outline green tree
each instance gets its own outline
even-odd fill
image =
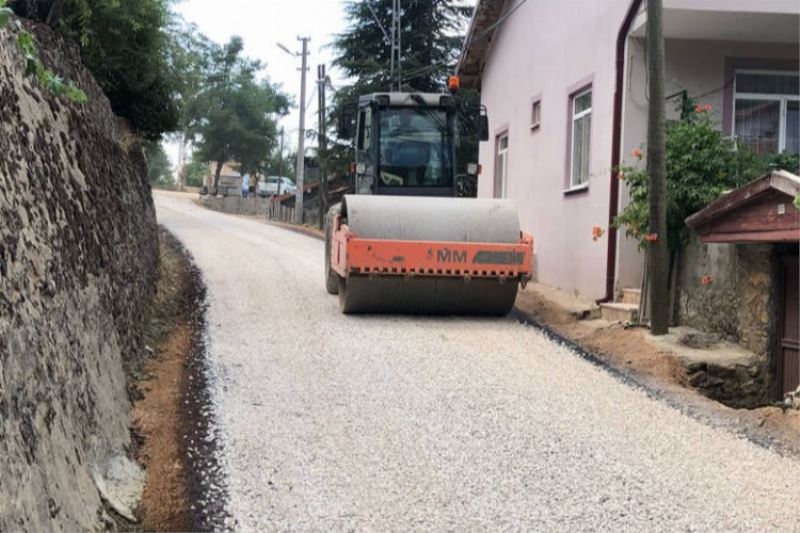
[[[224,46],[213,47],[209,55],[209,67],[201,89],[187,105],[186,116],[188,138],[195,142],[199,159],[217,163],[214,175],[214,190],[217,186],[223,163],[233,160],[239,162],[241,173],[255,173],[261,171],[268,156],[275,148],[277,132],[276,117],[288,111],[288,99],[273,85],[266,81],[258,81],[255,76],[261,65],[242,56],[243,44],[241,38],[235,37]]]
[[[144,150],[148,165],[148,174],[151,185],[158,186],[173,186],[175,183],[170,161],[161,143],[157,141],[149,140],[144,142]]]
[[[168,28],[170,36],[167,45],[167,59],[179,103],[179,132],[187,130],[190,118],[188,105],[204,88],[208,79],[211,75],[212,55],[219,47],[200,32],[195,24],[187,24],[183,19],[176,15],[172,15]]]
[[[328,122],[331,126],[330,145],[324,155],[326,168],[334,169],[335,173],[345,173],[352,156],[350,143],[337,139],[334,131],[338,118],[346,109],[354,107],[360,94],[391,90],[390,69],[391,52],[381,27],[388,30],[391,26],[392,12],[392,0],[374,0],[370,2],[348,1],[345,7],[347,26],[345,31],[335,36],[332,49],[338,54],[333,64],[354,82],[336,91]],[[443,92],[448,75],[452,72],[463,41],[463,34],[472,8],[454,0],[403,0],[401,6],[403,91]],[[479,98],[475,91],[463,90],[456,95],[459,105],[459,144],[457,152],[457,171],[464,173],[466,164],[477,161],[478,142],[475,127]]]
[[[180,107],[175,73],[168,61],[170,37],[166,30],[169,19],[169,0],[141,0],[131,1],[109,0],[65,0],[59,26],[62,31],[80,44],[82,60],[93,74],[109,99],[114,113],[127,119],[136,130],[148,139],[157,139],[165,132],[174,131],[179,125]]]
[[[181,170],[183,181],[187,186],[194,187],[202,187],[204,184],[204,180],[208,174],[209,166],[208,162],[204,162],[196,157],[193,157]]]
[[[465,23],[472,9],[456,1],[403,0],[401,10],[402,32],[402,67],[404,88],[422,92],[435,92],[441,90],[456,60],[462,43]],[[346,30],[335,37],[333,46],[338,55],[333,64],[355,81],[353,88],[360,93],[390,89],[390,47],[381,28],[390,29],[392,0],[374,0],[367,2],[350,0],[345,6],[345,15],[348,22]]]
[[[266,163],[265,174],[273,176],[280,176],[289,177],[293,182],[295,175],[296,153],[288,153],[281,156],[276,150]]]

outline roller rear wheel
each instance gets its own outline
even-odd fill
[[[514,304],[518,288],[518,280],[507,280],[501,283],[498,279],[474,279],[467,283],[462,279],[446,278],[418,278],[350,276],[346,279],[338,277],[338,291],[341,311],[346,314],[370,313],[417,314],[442,315],[456,314],[461,315],[504,315],[510,312]]]
[[[514,244],[520,240],[520,229],[517,211],[509,200],[357,195],[346,195],[338,208],[352,234],[361,239],[396,240],[422,243],[432,241],[451,243],[500,243]],[[512,310],[519,285],[517,279],[485,278],[473,278],[469,281],[457,276],[350,275],[345,279],[336,279],[342,313],[375,313],[461,315],[503,315]]]

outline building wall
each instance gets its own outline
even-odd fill
[[[488,52],[482,78],[482,101],[489,113],[491,140],[481,144],[480,156],[483,172],[478,183],[478,196],[493,196],[497,135],[508,131],[509,137],[507,197],[516,201],[523,229],[534,234],[536,248],[535,267],[537,280],[591,297],[601,297],[605,291],[607,233],[595,242],[592,238],[593,225],[607,229],[610,174],[616,37],[631,0],[541,0],[524,4],[501,25]],[[690,95],[713,106],[716,120],[722,129],[725,110],[729,130],[730,92],[731,65],[744,60],[751,69],[754,61],[769,69],[798,57],[797,44],[676,39],[666,39],[667,95],[686,89]],[[644,40],[640,35],[644,16],[638,16],[627,47],[622,146],[623,164],[635,164],[630,152],[646,139],[647,87]],[[591,82],[593,98],[590,150],[590,176],[588,189],[577,194],[564,194],[568,184],[569,117],[570,93]],[[644,259],[635,240],[626,238],[624,230],[619,231],[616,288],[640,286]],[[738,9],[747,2],[732,3],[719,0],[702,0],[703,9],[710,12],[757,11],[777,16],[781,13],[797,13],[797,4],[783,0],[770,0],[752,9]],[[530,128],[530,109],[532,101],[541,97],[541,126],[533,132]],[[666,9],[690,9],[693,3],[682,0],[667,0]],[[702,35],[715,30],[712,15],[706,27],[693,28]],[[620,208],[629,202],[626,187],[620,187]],[[676,117],[677,98],[667,105],[668,116]],[[665,28],[667,35],[686,28]]]
[[[668,39],[665,46],[666,64],[666,94],[671,95],[685,89],[698,103],[711,105],[714,119],[722,130],[725,122],[725,134],[731,134],[730,107],[732,96],[731,84],[733,73],[730,66],[737,63],[747,64],[748,68],[755,68],[761,65],[765,69],[786,68],[798,59],[797,45],[762,43]],[[636,164],[629,152],[646,141],[647,115],[645,45],[643,39],[631,38],[628,42],[624,109],[623,144],[624,163],[628,165]],[[643,265],[643,254],[639,253],[636,242],[621,235],[619,239],[617,285],[625,287],[638,286],[641,280]],[[678,118],[676,109],[681,99],[675,98],[666,105],[668,118]],[[626,205],[629,197],[623,185],[620,196],[620,207]]]
[[[536,250],[536,275],[539,281],[567,289],[575,289],[589,297],[603,297],[605,287],[607,235],[593,242],[592,226],[607,226],[608,212],[614,79],[614,59],[616,36],[629,4],[629,0],[575,0],[568,2],[546,1],[528,2],[504,22],[490,50],[482,79],[482,100],[489,114],[492,139],[481,145],[480,160],[484,170],[478,184],[479,197],[492,197],[494,183],[495,135],[506,129],[509,133],[509,148],[507,197],[517,202],[522,228],[534,234]],[[593,97],[588,190],[566,196],[569,110],[570,93],[586,83],[592,83]],[[536,96],[541,96],[541,127],[535,131],[530,131],[530,104]]]
[[[790,14],[796,14],[798,9],[796,0],[759,0],[755,2],[752,0],[664,0],[664,7],[667,9],[677,9],[705,11],[712,11],[725,10],[735,12],[777,13]]]

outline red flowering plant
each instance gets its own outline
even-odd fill
[[[713,119],[713,109],[710,104],[699,104],[686,100],[680,104],[681,119],[666,122],[667,185],[667,238],[669,249],[674,250],[681,249],[688,239],[688,230],[684,222],[686,218],[715,200],[725,191],[743,184],[760,175],[766,170],[764,161],[744,146],[736,146],[735,142],[722,135]],[[646,169],[646,148],[642,146],[631,149],[630,155],[635,164],[620,166],[616,177],[623,179],[628,189],[630,201],[615,219],[614,227],[624,227],[628,236],[637,239],[641,249],[656,240],[649,226],[649,175]]]

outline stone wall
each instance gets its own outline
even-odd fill
[[[90,101],[81,106],[44,92],[33,78],[23,78],[24,63],[17,50],[13,31],[0,28],[0,531],[98,530],[112,524],[101,500],[111,498],[114,486],[109,470],[124,474],[130,449],[129,402],[124,366],[142,354],[142,327],[157,275],[158,253],[155,213],[147,180],[146,162],[140,146],[115,119],[105,95],[80,63],[78,49],[44,27],[32,27],[45,64],[84,89]]]
[[[716,335],[720,338],[738,344],[755,355],[753,364],[747,368],[722,370],[704,369],[710,380],[695,378],[693,385],[703,388],[713,387],[709,395],[727,403],[748,406],[768,402],[772,385],[771,336],[776,323],[776,305],[774,300],[773,247],[769,245],[702,244],[694,240],[686,249],[682,256],[678,281],[677,310],[679,323]]]
[[[294,222],[294,208],[288,205],[275,202],[268,198],[252,197],[246,198],[235,196],[200,196],[200,203],[211,209],[225,213],[268,217],[272,219],[288,222]],[[308,206],[304,205],[304,223],[314,225],[319,221],[319,209],[318,202],[314,201]]]
[[[269,210],[271,200],[269,198],[253,197],[246,198],[238,196],[226,196],[228,197],[206,195],[201,197],[201,203],[207,207],[214,210],[232,214],[236,214],[266,216]]]
[[[687,247],[681,259],[681,269],[679,283],[678,312],[680,323],[702,330],[719,334],[726,339],[739,344],[749,350],[766,357],[769,349],[768,338],[772,308],[772,245],[753,245],[703,244],[694,242]]]

